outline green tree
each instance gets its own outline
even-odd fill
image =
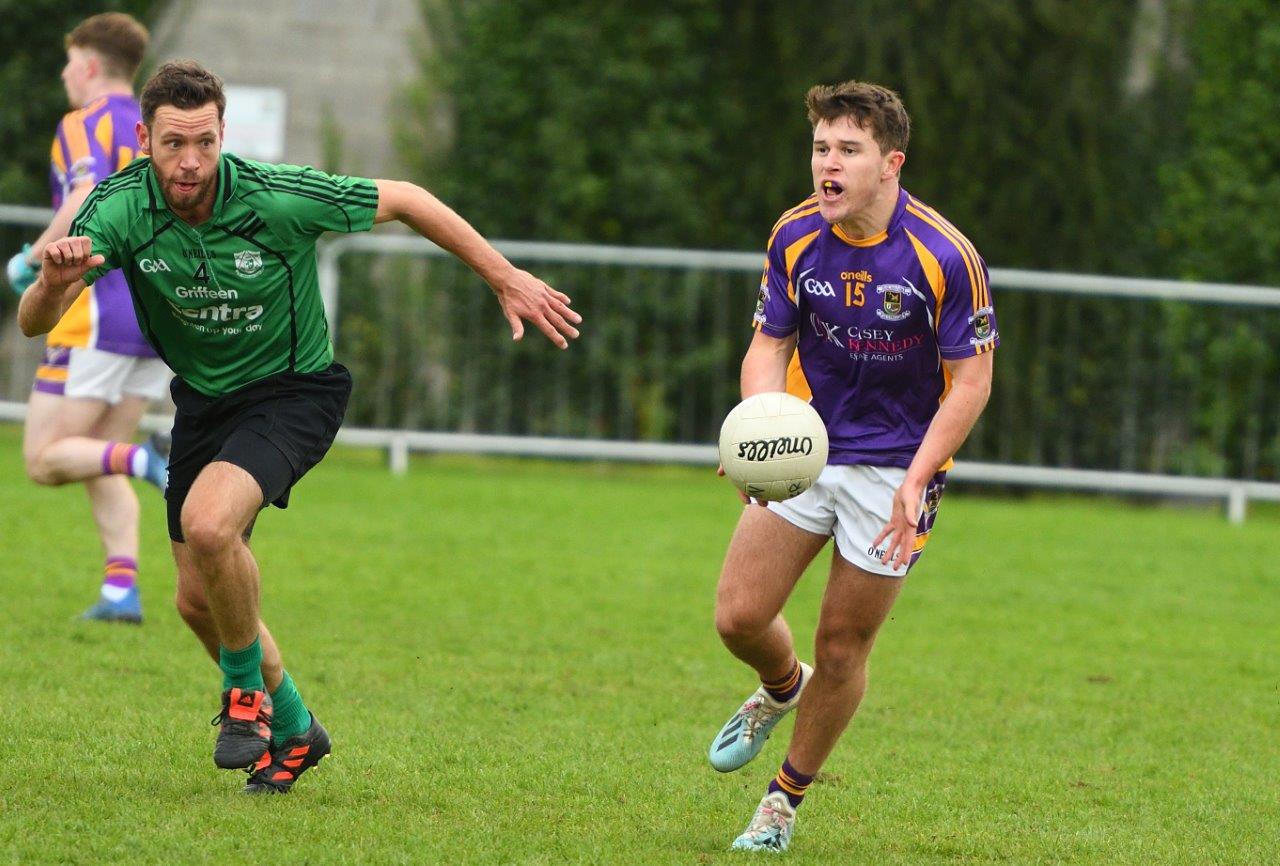
[[[1031,3],[870,0],[862,3],[741,4],[688,0],[638,10],[635,4],[520,0],[429,0],[424,5],[436,41],[412,100],[416,122],[401,135],[409,164],[491,231],[504,236],[757,250],[777,214],[809,192],[803,94],[812,83],[858,78],[883,82],[901,91],[916,125],[903,182],[958,223],[993,262],[1013,266],[1140,273],[1154,264],[1151,212],[1159,207],[1156,168],[1178,114],[1166,105],[1167,88],[1136,98],[1122,88],[1135,16],[1132,0],[1094,3],[1086,15],[1065,0]]]
[[[1169,204],[1161,240],[1180,276],[1226,282],[1280,285],[1280,216],[1275,207],[1280,198],[1280,125],[1276,109],[1280,86],[1280,21],[1270,0],[1210,0],[1197,6],[1191,49],[1196,75],[1190,109],[1192,119],[1185,157],[1167,168],[1164,178]]]
[[[1189,46],[1196,73],[1191,101],[1189,142],[1183,157],[1166,167],[1164,179],[1168,202],[1161,238],[1167,257],[1180,276],[1211,281],[1280,285],[1280,216],[1275,205],[1280,199],[1280,125],[1275,111],[1280,91],[1280,22],[1269,0],[1213,0],[1197,5]],[[1189,406],[1184,460],[1190,465],[1211,466],[1226,459],[1228,471],[1256,477],[1280,478],[1280,365],[1280,327],[1273,316],[1206,315],[1199,311],[1173,320],[1198,350],[1181,359],[1172,383]]]

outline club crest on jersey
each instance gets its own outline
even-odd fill
[[[68,169],[65,176],[65,182],[68,187],[73,187],[81,181],[93,178],[96,161],[93,156],[88,156],[74,162]]]
[[[882,319],[890,321],[899,321],[905,319],[911,315],[911,310],[904,309],[903,302],[906,295],[914,292],[914,286],[894,284],[883,284],[876,287],[875,291],[882,299],[881,307],[875,313]]]
[[[263,269],[263,263],[260,252],[255,250],[247,250],[234,253],[234,262],[237,273],[242,276],[249,277],[257,276]]]
[[[768,284],[768,272],[766,270],[762,277],[759,289],[758,298],[753,318],[757,322],[762,324],[766,322],[765,315],[766,305],[770,297],[770,292]]]
[[[939,506],[942,493],[940,486],[932,486],[927,493],[925,503],[925,510],[930,515],[936,514]]]
[[[972,344],[977,345],[988,342],[994,338],[991,320],[993,309],[988,306],[977,310],[968,320],[969,324],[973,327],[975,336],[971,341]]]

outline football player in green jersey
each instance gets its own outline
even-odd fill
[[[144,335],[176,375],[171,391],[176,407],[167,498],[170,536],[178,573],[178,610],[223,671],[222,707],[213,759],[220,768],[250,770],[249,792],[283,792],[330,750],[329,737],[304,704],[259,613],[259,572],[248,541],[257,513],[269,503],[286,508],[291,487],[325,455],[342,421],[351,387],[350,374],[334,358],[316,275],[315,241],[325,231],[361,232],[380,222],[398,220],[460,258],[490,285],[517,340],[528,320],[562,350],[578,333],[579,317],[567,296],[505,260],[468,223],[424,189],[406,182],[334,176],[308,168],[252,162],[221,152],[225,98],[220,79],[194,62],[162,65],[142,89],[138,140],[147,156],[99,184],[80,209],[67,237],[45,247],[39,277],[21,299],[18,321],[27,335],[47,332],[86,285],[111,268],[124,269]]]

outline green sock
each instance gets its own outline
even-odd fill
[[[278,746],[289,738],[304,733],[311,725],[311,715],[304,703],[289,673],[285,670],[281,683],[271,694],[273,709],[273,716],[271,724],[272,738]]]
[[[249,690],[266,690],[261,672],[262,651],[259,639],[255,638],[251,644],[240,650],[230,650],[224,646],[220,646],[219,665],[224,674],[223,689],[238,688]]]

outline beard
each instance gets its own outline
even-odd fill
[[[166,200],[172,210],[187,212],[198,210],[212,199],[214,194],[217,175],[216,171],[210,173],[210,176],[202,181],[196,181],[196,187],[189,192],[183,192],[178,189],[177,183],[191,183],[194,179],[175,177],[166,181],[163,187]]]

